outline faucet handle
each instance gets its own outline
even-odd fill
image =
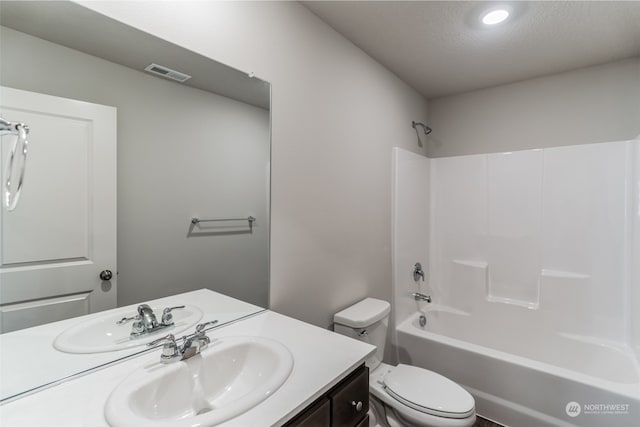
[[[418,282],[421,277],[423,282],[425,279],[425,275],[420,262],[416,262],[414,266],[413,274],[414,282]]]
[[[137,316],[134,321],[132,325],[131,336],[137,336],[143,334],[146,330],[146,328],[142,319],[140,316]]]
[[[146,345],[149,346],[154,346],[160,344],[164,344],[162,351],[161,358],[161,363],[169,363],[180,360],[183,357],[179,349],[173,334],[168,334],[167,336],[151,342]]]
[[[218,320],[212,320],[214,321],[209,321],[204,323],[198,324],[196,327],[196,333],[199,333],[197,334],[203,333],[206,327],[210,325],[214,325],[218,323]]]
[[[174,324],[173,319],[172,310],[185,308],[185,305],[180,305],[182,306],[168,307],[164,308],[161,320],[162,324],[166,326],[169,326]]]
[[[147,346],[152,347],[160,344],[164,344],[175,345],[177,348],[177,344],[175,338],[174,334],[169,334],[164,337],[160,338],[148,343]]]
[[[129,322],[130,321],[137,320],[141,317],[138,315],[134,316],[128,317],[124,317],[116,322],[117,325],[121,325]]]
[[[169,307],[164,308],[163,313],[168,313],[175,309],[182,309],[186,307],[185,305],[179,305],[181,306]]]

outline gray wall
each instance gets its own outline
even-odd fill
[[[428,156],[435,157],[505,151],[631,139],[640,134],[640,57],[628,60],[601,65],[442,98],[429,100],[429,121],[434,130],[430,137],[428,145]]]
[[[199,288],[209,288],[263,306],[267,305],[269,257],[268,222],[269,111],[158,78],[2,27],[1,38],[2,62],[0,73],[1,85],[48,94],[114,106],[118,108],[118,305],[129,304]],[[245,222],[231,229],[207,229],[208,233],[189,233],[190,218],[194,215],[205,217],[236,217],[251,214],[258,219],[251,234]]]
[[[277,311],[326,328],[331,323],[333,313],[365,296],[391,299],[391,153],[394,146],[424,153],[417,143],[411,120],[425,121],[427,114],[426,101],[415,91],[296,2],[184,2],[178,8],[171,2],[83,2],[87,7],[237,68],[254,73],[272,84],[272,165],[271,307]]]

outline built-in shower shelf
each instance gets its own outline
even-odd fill
[[[541,277],[557,278],[570,279],[590,279],[591,276],[586,274],[572,272],[559,270],[541,269]]]
[[[476,268],[481,269],[485,269],[485,271],[488,267],[488,263],[483,261],[478,261],[462,260],[454,259],[452,263],[468,267]]]
[[[489,302],[506,304],[523,307],[528,309],[537,310],[539,307],[539,302],[525,301],[511,298],[503,297],[499,297],[489,295],[485,298]]]

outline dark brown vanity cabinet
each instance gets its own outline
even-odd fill
[[[369,371],[367,367],[362,365],[353,372],[346,378],[302,411],[285,425],[288,427],[368,427],[369,393]]]

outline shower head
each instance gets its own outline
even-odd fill
[[[421,126],[423,128],[425,135],[429,135],[432,131],[432,129],[422,123],[416,122],[417,121],[412,121],[412,126],[415,130],[417,127],[417,126]]]

